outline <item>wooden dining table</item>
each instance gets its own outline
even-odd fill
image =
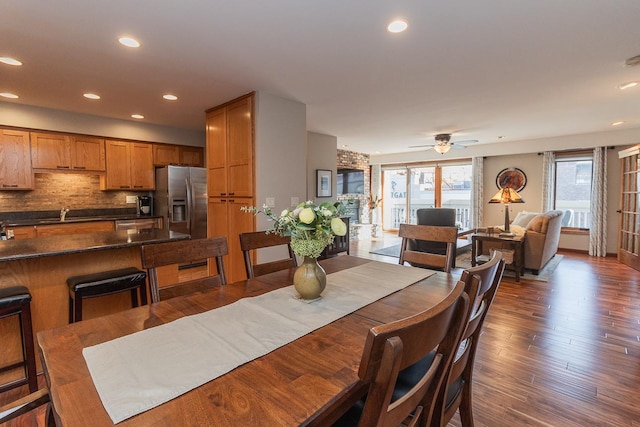
[[[269,353],[251,361],[168,402],[118,423],[122,426],[249,426],[329,425],[366,393],[367,385],[361,382],[357,374],[367,332],[371,327],[410,316],[433,306],[445,298],[454,287],[459,276],[439,272],[431,276],[366,306]],[[254,296],[291,285],[294,269],[288,269],[244,281],[228,284],[205,292],[172,299],[38,333],[37,340],[41,353],[46,381],[50,391],[53,412],[58,426],[108,426],[113,424],[102,404],[82,353],[84,348],[171,322],[179,318],[200,313],[230,304],[242,298]],[[320,261],[328,274],[376,261],[345,255]]]

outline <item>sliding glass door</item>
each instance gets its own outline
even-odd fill
[[[391,166],[382,168],[383,208],[383,229],[388,230],[398,229],[401,223],[416,224],[416,211],[421,208],[442,207],[455,208],[457,213],[457,224],[462,228],[469,228],[469,215],[471,208],[471,164],[451,164],[442,166],[438,165],[423,165],[395,167]]]

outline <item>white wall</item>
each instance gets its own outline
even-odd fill
[[[291,206],[293,197],[304,202],[307,190],[307,143],[306,120],[306,105],[298,102],[286,99],[264,92],[256,92],[255,125],[256,205],[261,208],[268,198],[274,198],[275,204],[273,211],[278,213],[283,209]],[[258,251],[259,263],[284,258],[285,251],[278,248]],[[264,215],[258,215],[256,223],[256,230],[269,230],[272,226]]]
[[[307,200],[313,200],[317,203],[321,203],[325,201],[332,201],[336,200],[336,189],[337,151],[337,137],[313,132],[307,132]],[[332,197],[316,197],[316,171],[319,169],[331,171],[332,179]]]
[[[126,120],[121,120],[32,106],[0,101],[0,125],[50,131],[64,132],[95,136],[184,145],[205,147],[205,115],[203,111],[202,130],[183,129]]]

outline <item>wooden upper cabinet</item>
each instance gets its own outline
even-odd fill
[[[31,153],[33,168],[38,169],[70,170],[81,171],[105,171],[105,144],[104,139],[81,136],[73,136],[61,134],[55,134],[31,132],[31,144],[32,148]]]
[[[135,142],[131,144],[131,152],[131,184],[133,189],[138,190],[151,190],[155,189],[155,180],[153,160],[152,145],[147,143],[139,143]]]
[[[153,158],[153,151],[152,144],[139,142],[128,142],[124,141],[108,140],[106,143],[106,172],[101,179],[101,190],[118,190],[122,189],[139,190],[155,190],[155,184]]]
[[[5,129],[0,129],[0,190],[29,190],[34,188],[34,176],[31,163],[29,132]]]
[[[185,166],[204,167],[204,152],[203,148],[198,147],[186,146],[179,146],[180,158],[180,164]]]
[[[165,144],[153,144],[153,164],[157,166],[178,165],[180,162],[180,156],[179,147],[175,145]]]
[[[111,190],[116,189],[131,189],[131,156],[130,143],[123,141],[118,141],[108,140],[106,143],[106,173],[104,177],[101,181],[103,189]]]
[[[72,169],[75,170],[100,171],[105,171],[106,167],[105,140],[101,138],[96,138],[81,136],[73,136],[71,139],[71,150]]]
[[[222,107],[209,111],[207,115],[207,145],[208,193],[210,197],[224,197],[228,196],[243,197],[252,197],[254,193],[254,163],[253,159],[254,153],[252,106],[252,96],[247,96]]]
[[[56,169],[71,170],[71,139],[68,135],[31,132],[31,155],[33,168],[38,169]]]

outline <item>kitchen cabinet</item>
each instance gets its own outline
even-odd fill
[[[175,145],[165,144],[153,144],[153,162],[155,166],[179,165],[180,161],[180,154],[179,147]]]
[[[180,164],[184,166],[200,167],[204,167],[204,152],[203,148],[198,147],[186,146],[179,146],[180,160]]]
[[[241,211],[241,207],[248,207],[253,205],[251,199],[243,198],[219,198],[209,198],[208,209],[208,237],[222,236],[226,236],[229,254],[224,257],[224,264],[228,283],[247,279],[244,263],[243,253],[240,247],[239,234],[245,232],[255,231],[255,216],[251,213]],[[209,267],[215,270],[215,262],[209,261]],[[211,274],[216,273],[212,271]]]
[[[240,206],[255,206],[254,181],[254,137],[253,94],[249,94],[221,106],[209,110],[206,117],[207,159],[206,164],[209,202],[208,207],[208,237],[227,236],[229,255],[224,258],[228,282],[246,279],[243,256],[239,244],[239,233],[255,231],[255,215],[240,211]],[[210,262],[210,268],[215,268],[215,264]]]
[[[98,171],[105,171],[106,167],[105,146],[105,140],[101,138],[97,138],[82,136],[71,136],[71,150],[72,169],[75,170]]]
[[[79,171],[105,171],[105,146],[104,139],[81,136],[74,136],[62,134],[52,134],[48,133],[30,132],[31,144],[31,155],[33,168],[38,169],[70,170]]]
[[[153,162],[155,166],[166,166],[170,165],[202,167],[204,164],[204,152],[203,148],[190,146],[184,146],[168,144],[153,144]]]
[[[254,197],[254,130],[252,101],[254,96],[250,95],[238,99],[224,106],[207,111],[206,133],[207,141],[207,164],[209,183],[208,194],[212,197],[224,197],[228,196],[241,197]]]
[[[153,190],[155,185],[154,175],[153,156],[152,144],[144,143],[109,140],[106,143],[106,173],[101,178],[101,190],[119,190],[123,189],[140,190]]]
[[[64,223],[28,226],[8,227],[6,231],[13,232],[14,239],[21,239],[41,237],[64,235],[82,234],[106,231],[114,231],[114,221],[89,221],[85,222]]]
[[[34,177],[31,162],[29,132],[7,129],[0,129],[0,190],[30,190],[34,188]]]

